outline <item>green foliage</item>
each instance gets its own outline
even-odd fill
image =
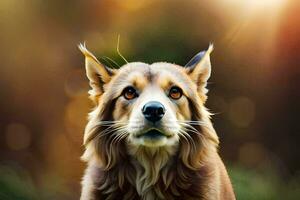
[[[296,177],[291,180],[287,182],[282,180],[277,176],[275,172],[264,170],[258,170],[258,171],[246,169],[241,167],[235,167],[237,166],[229,168],[229,173],[235,192],[237,199],[246,200],[293,200],[300,199],[300,185],[299,178],[297,179]]]
[[[7,167],[0,167],[0,200],[34,200],[38,199],[37,196],[37,192],[31,179],[28,175],[21,170],[17,171]]]
[[[69,190],[72,190],[64,184],[62,179],[57,176],[53,175],[44,175],[43,180],[44,184],[38,184],[34,183],[33,178],[23,168],[17,167],[0,166],[0,200],[53,200],[53,199],[57,200],[64,199],[62,200],[73,199],[78,199],[72,194],[76,193]]]

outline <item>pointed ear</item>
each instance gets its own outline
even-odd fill
[[[185,67],[186,67],[186,70],[191,79],[196,83],[199,88],[200,89],[201,89],[206,87],[207,81],[209,78],[211,73],[211,69],[210,54],[211,53],[213,49],[213,45],[211,43],[208,49],[208,50],[200,52],[189,61]],[[207,92],[205,89],[205,93]]]
[[[87,50],[85,44],[81,44],[78,46],[80,50],[84,55],[85,57],[85,62],[86,74],[89,80],[89,83],[91,87],[91,89],[88,93],[92,96],[90,97],[95,97],[99,96],[104,92],[103,87],[104,84],[109,82],[110,81],[113,74],[113,70],[107,67],[97,60],[97,59],[91,52]]]

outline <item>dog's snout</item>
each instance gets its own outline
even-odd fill
[[[143,114],[146,119],[154,123],[158,121],[163,117],[165,113],[165,109],[163,105],[159,102],[155,101],[150,101],[143,106],[142,111]]]

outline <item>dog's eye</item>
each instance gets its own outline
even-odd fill
[[[130,86],[126,87],[123,91],[123,95],[125,99],[130,100],[135,98],[139,96],[138,95],[135,89],[136,88],[134,88]]]
[[[181,98],[182,94],[182,92],[181,88],[177,87],[178,86],[174,86],[170,89],[169,93],[169,97],[171,97],[171,98],[176,100],[180,98]]]

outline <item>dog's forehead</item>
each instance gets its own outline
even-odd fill
[[[183,69],[182,67],[174,64],[166,63],[156,63],[149,65],[151,64],[142,63],[136,62],[138,63],[129,63],[121,67],[119,74],[121,76],[118,78],[124,78],[128,81],[132,82],[139,81],[148,81],[149,83],[156,82],[161,79],[172,81],[173,80],[179,80],[186,77],[184,77]]]

